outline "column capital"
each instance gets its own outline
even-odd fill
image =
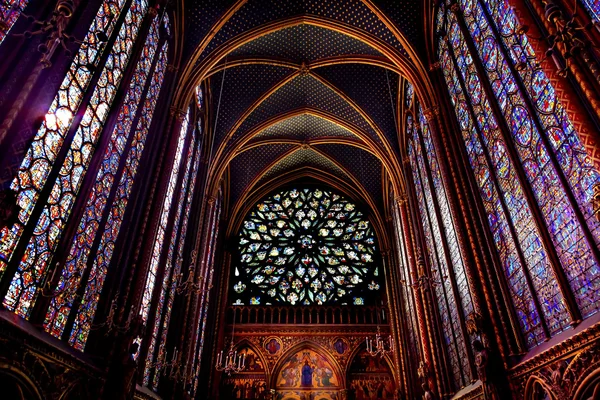
[[[170,111],[170,115],[175,117],[179,122],[183,121],[187,113],[187,111],[183,109],[179,108],[175,106],[171,106]]]
[[[408,195],[405,193],[403,193],[398,196],[396,196],[394,200],[398,206],[402,206],[408,202]]]
[[[423,114],[429,124],[435,121],[439,115],[439,107],[437,106],[433,106],[429,108],[424,110],[423,109]]]
[[[438,61],[434,62],[429,65],[429,70],[430,72],[435,71],[441,69],[441,63]]]

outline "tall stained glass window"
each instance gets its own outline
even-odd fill
[[[219,224],[222,207],[222,192],[220,192],[216,200],[214,209],[209,224],[210,237],[203,259],[204,261],[201,266],[201,274],[204,286],[200,296],[198,319],[195,338],[196,342],[195,350],[193,354],[192,364],[194,373],[192,379],[190,390],[190,395],[195,396],[199,383],[202,354],[204,348],[204,344],[206,332],[206,326],[208,314],[208,308],[210,300],[210,289],[213,283],[215,255],[215,248],[218,237],[219,229]]]
[[[169,21],[153,14],[147,33],[140,37],[142,22],[148,10],[147,0],[106,0],[102,4],[39,129],[12,185],[17,192],[21,210],[18,223],[0,233],[0,273],[4,273],[9,263],[17,268],[3,303],[5,307],[28,319],[43,286],[56,280],[56,287],[47,287],[55,293],[50,299],[44,322],[45,331],[67,341],[77,349],[83,350],[86,343],[138,169],[166,71],[168,42],[158,34]],[[83,211],[79,220],[68,221],[93,156],[99,160],[94,183],[84,195]],[[65,247],[64,263],[57,259],[55,274],[50,278],[48,270],[61,239]],[[139,40],[141,51],[128,81],[123,80],[135,45]],[[73,238],[60,238],[68,222],[75,224]],[[119,87],[124,87],[124,97],[118,108],[112,110]],[[97,39],[100,32],[112,37],[107,47]],[[104,126],[111,112],[115,115],[115,124],[108,130]],[[106,145],[96,152],[102,135],[107,136]],[[20,240],[25,253],[13,254]],[[21,237],[26,227],[30,228],[30,237]],[[84,114],[80,120],[74,117],[78,113]]]
[[[410,112],[406,117],[406,132],[409,139],[408,150],[416,193],[416,197],[421,217],[427,250],[425,255],[428,259],[434,281],[434,292],[436,296],[446,348],[456,390],[470,382],[469,354],[464,334],[464,322],[467,315],[473,311],[472,300],[451,214],[442,179],[436,151],[433,144],[428,125],[418,103],[416,103],[417,121]]]
[[[596,22],[600,22],[600,0],[581,0],[584,6],[586,7],[589,12],[591,16]]]
[[[29,1],[27,0],[0,0],[0,45],[6,36],[21,14],[24,9],[27,5]]]
[[[95,313],[96,307],[110,261],[135,176],[164,76],[166,61],[167,42],[159,49],[159,36],[160,18],[156,17],[152,24],[126,96],[121,108],[109,143],[104,152],[103,159],[97,174],[96,183],[91,189],[83,216],[79,224],[56,291],[62,294],[52,299],[50,307],[46,316],[45,329],[55,336],[60,337],[65,328],[68,316],[74,306],[74,299],[82,284],[82,272],[91,267],[89,278],[85,283],[85,291],[70,338],[70,343],[79,349],[83,349]],[[95,257],[90,257],[95,244],[98,245]],[[133,125],[139,110],[137,126]],[[142,103],[142,97],[146,88],[146,97]],[[113,200],[110,208],[109,201],[112,195]],[[153,75],[149,75],[155,63]],[[101,229],[103,220],[106,225]]]
[[[412,280],[409,268],[409,261],[405,242],[410,239],[404,237],[403,226],[400,216],[400,212],[397,206],[391,207],[393,214],[395,240],[397,247],[399,264],[399,275],[403,284],[400,286],[404,311],[404,317],[406,321],[406,328],[408,340],[407,350],[415,368],[421,359],[421,345],[418,336],[419,331],[417,317],[417,311],[414,299],[413,285],[417,283]]]
[[[54,182],[48,181],[54,162],[74,119],[74,114],[82,99],[85,89],[91,78],[90,70],[81,64],[82,60],[98,63],[98,51],[90,49],[95,44],[83,45],[64,81],[43,123],[25,157],[12,187],[19,191],[18,200],[22,210],[19,217],[22,225],[16,223],[16,235],[5,238],[14,246],[21,235],[24,224],[33,223],[29,220],[38,200],[43,202],[40,215],[34,225],[33,234],[29,241],[3,303],[5,307],[23,317],[28,318],[39,294],[40,285],[46,278],[48,262],[58,243],[77,196],[122,78],[147,7],[146,0],[139,0],[131,2],[99,78],[102,84],[95,87],[88,105],[71,141],[67,152]],[[119,11],[118,4],[110,3],[108,8],[102,7],[88,35],[99,31],[100,26],[105,26],[109,32],[114,28],[114,18],[108,16]],[[41,191],[48,184],[53,184],[48,198],[39,199]]]
[[[160,362],[164,362],[166,357],[166,341],[172,308],[180,278],[184,275],[183,270],[183,258],[191,209],[195,191],[201,155],[201,142],[198,129],[192,121],[193,113],[191,107],[184,118],[178,138],[176,152],[167,187],[167,192],[164,198],[150,264],[139,314],[149,327],[149,335],[147,345],[147,354],[143,382],[145,386],[157,388],[160,375]],[[147,321],[153,306],[155,311],[153,322]],[[162,283],[156,281],[161,265]],[[172,221],[171,228],[168,222]]]
[[[513,299],[517,319],[527,345],[532,347],[568,327],[574,315],[578,313],[584,318],[597,312],[600,301],[600,279],[597,247],[600,242],[600,223],[594,219],[592,206],[593,188],[600,178],[546,75],[536,64],[534,52],[525,35],[515,34],[517,22],[513,11],[506,0],[460,0],[454,12],[441,3],[437,19],[438,51],[444,75],[458,119],[466,149],[481,195],[495,243]],[[577,310],[567,310],[567,304],[576,304]],[[568,283],[566,287],[556,283],[562,279]]]
[[[376,240],[370,223],[354,204],[335,192],[327,190],[303,188],[287,190],[273,195],[256,205],[246,218],[239,234],[239,246],[240,258],[234,270],[233,289],[237,303],[258,304],[283,303],[290,304],[317,305],[336,302],[351,304],[363,304],[368,292],[380,289],[378,281],[380,261],[376,247]]]
[[[164,276],[159,296],[154,322],[150,339],[147,361],[146,373],[144,377],[145,384],[150,384],[150,365],[153,359],[164,361],[166,356],[165,348],[169,322],[177,287],[183,274],[182,268],[184,248],[186,242],[187,230],[196,183],[198,168],[200,164],[201,150],[197,128],[193,127],[192,135],[186,158],[186,162],[178,197],[175,218],[167,253],[163,275]],[[157,388],[161,372],[160,367],[156,367],[151,383],[153,389]]]

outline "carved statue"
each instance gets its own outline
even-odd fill
[[[418,377],[421,382],[421,386],[424,392],[423,396],[423,400],[433,400],[433,394],[430,389],[429,384],[430,371],[428,365],[424,361],[420,361],[420,363],[417,372]]]
[[[488,380],[488,372],[489,352],[487,348],[483,344],[480,340],[477,339],[473,341],[473,347],[475,354],[475,363],[478,377],[481,381],[483,386],[484,398],[487,400],[494,400],[499,399],[498,395],[493,384]]]

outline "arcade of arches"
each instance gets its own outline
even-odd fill
[[[600,399],[600,2],[585,0],[0,0],[0,388],[9,399],[253,399],[286,400],[478,399],[577,400]]]

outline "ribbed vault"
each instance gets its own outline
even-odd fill
[[[371,207],[381,222],[388,181],[399,194],[404,188],[397,114],[399,99],[405,79],[414,82],[416,94],[428,93],[429,81],[419,55],[423,51],[423,22],[419,18],[428,2],[407,1],[394,6],[385,1],[357,0],[340,1],[300,0],[282,2],[277,0],[249,0],[245,1],[185,3],[187,41],[182,52],[185,62],[177,95],[180,104],[185,104],[190,95],[186,89],[201,84],[206,92],[212,148],[209,183],[214,192],[223,176],[228,176],[229,213],[234,221],[260,193],[266,193],[285,183],[309,177],[339,188]],[[428,107],[429,98],[425,95],[421,103]],[[194,19],[204,27],[195,26]]]

